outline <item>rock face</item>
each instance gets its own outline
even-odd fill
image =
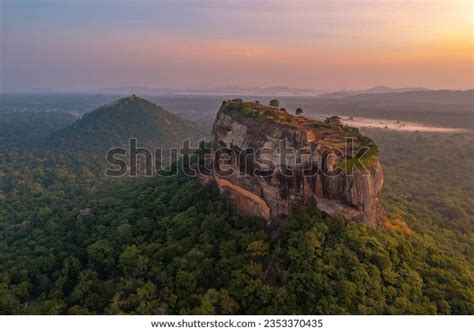
[[[244,214],[258,216],[265,219],[270,227],[276,226],[280,220],[297,208],[308,206],[315,206],[325,213],[333,217],[339,216],[361,222],[373,228],[381,227],[383,211],[377,196],[383,185],[383,175],[382,168],[378,160],[376,147],[370,139],[361,135],[357,129],[342,126],[336,119],[324,122],[312,120],[301,116],[293,116],[275,107],[271,107],[238,99],[231,101],[225,101],[218,112],[213,127],[212,157],[211,155],[212,171],[209,176],[201,175],[200,180],[216,183],[220,191],[227,194],[237,210]]]

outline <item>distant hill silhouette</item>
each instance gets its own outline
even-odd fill
[[[118,100],[86,114],[79,120],[59,132],[52,137],[54,143],[62,147],[77,148],[83,150],[105,151],[111,147],[127,146],[129,138],[137,138],[138,145],[150,148],[161,147],[167,148],[180,146],[182,141],[187,138],[191,138],[192,144],[197,144],[200,139],[206,137],[206,131],[201,127],[186,121],[155,104],[142,98],[133,95]]]
[[[396,93],[379,93],[375,94],[365,93],[344,98],[354,101],[383,102],[412,103],[418,103],[442,105],[443,104],[470,105],[474,105],[474,89],[462,91],[458,90],[436,90],[414,91],[408,91]]]
[[[307,88],[296,88],[284,86],[256,87],[229,86],[206,88],[184,89],[177,89],[161,87],[131,86],[119,87],[102,89],[97,92],[101,93],[121,95],[125,95],[133,93],[138,93],[142,95],[206,95],[245,96],[245,95],[252,96],[315,96],[323,92],[323,91]]]
[[[322,98],[340,98],[362,94],[373,94],[394,93],[400,93],[414,91],[428,91],[430,90],[425,88],[419,87],[395,88],[384,86],[377,86],[364,90],[343,90],[321,94],[317,97]]]

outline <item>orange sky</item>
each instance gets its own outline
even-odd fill
[[[473,88],[474,66],[473,60],[474,14],[472,1],[371,1],[235,1],[191,0],[154,2],[146,1],[114,1],[102,0],[87,2],[70,0],[64,2],[32,1],[29,6],[6,0],[2,8],[2,86],[4,90],[19,90],[33,88],[42,88],[79,90],[136,85],[179,88],[208,87],[225,85],[262,86],[282,85],[330,90],[366,88],[377,85],[464,89]]]

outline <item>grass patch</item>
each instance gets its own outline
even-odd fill
[[[240,103],[234,102],[227,102],[223,104],[222,109],[223,112],[228,113],[237,112],[241,114],[245,117],[256,118],[260,118],[261,116],[260,112],[256,110],[255,110],[249,105],[245,103],[241,102]]]
[[[275,119],[279,119],[279,115],[273,110],[265,110],[264,112],[264,116],[269,117]]]
[[[340,161],[339,166],[346,174],[350,174],[358,170],[363,170],[368,168],[372,166],[376,163],[378,159],[376,155],[364,155],[364,157],[356,157],[358,156],[348,159],[347,159]]]
[[[379,151],[378,147],[372,139],[368,137],[361,134],[358,128],[347,126],[342,126],[343,130],[349,133],[360,142],[361,146],[355,155],[351,158],[341,161],[340,166],[346,173],[351,173],[356,170],[362,170],[369,167],[373,165],[377,162]]]

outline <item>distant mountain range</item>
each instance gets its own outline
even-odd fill
[[[396,103],[400,104],[404,103],[421,104],[430,104],[445,105],[449,104],[470,106],[472,110],[474,103],[474,89],[462,91],[456,90],[415,90],[403,91],[395,93],[362,93],[342,98],[345,100],[368,102],[374,104],[382,102],[386,104],[389,103]]]
[[[218,95],[229,96],[229,95],[242,96],[317,96],[321,98],[339,98],[361,94],[398,93],[412,91],[429,91],[430,89],[419,87],[395,88],[384,86],[376,86],[368,89],[358,90],[343,90],[332,92],[308,88],[296,88],[285,86],[257,87],[245,87],[229,85],[229,86],[210,88],[186,89],[177,89],[157,87],[131,86],[102,89],[97,92],[107,94],[127,95],[131,94],[150,95]]]
[[[326,93],[319,94],[318,97],[323,98],[340,98],[357,95],[362,94],[374,94],[395,93],[399,93],[415,91],[430,91],[430,89],[419,87],[395,88],[384,86],[378,86],[363,90],[342,90],[334,92]]]
[[[210,88],[188,89],[174,89],[157,87],[131,86],[122,87],[102,89],[98,91],[99,93],[123,95],[135,94],[144,95],[167,95],[171,94],[180,95],[224,95],[253,96],[315,96],[325,92],[324,91],[307,88],[295,88],[284,86],[260,87],[251,87],[229,86]]]
[[[98,94],[122,96],[131,95],[154,96],[173,95],[177,96],[184,95],[196,95],[221,96],[228,98],[243,96],[282,97],[288,96],[311,97],[315,97],[323,99],[337,99],[361,95],[399,94],[409,92],[441,92],[445,94],[447,91],[456,92],[465,92],[462,90],[449,90],[445,89],[439,90],[435,90],[422,87],[408,87],[394,88],[386,86],[376,86],[371,88],[358,90],[342,90],[330,92],[311,88],[297,88],[285,86],[255,87],[246,87],[230,85],[221,87],[180,89],[161,87],[131,86],[104,88],[97,90],[68,91],[36,90],[28,92],[20,92],[23,94]]]

